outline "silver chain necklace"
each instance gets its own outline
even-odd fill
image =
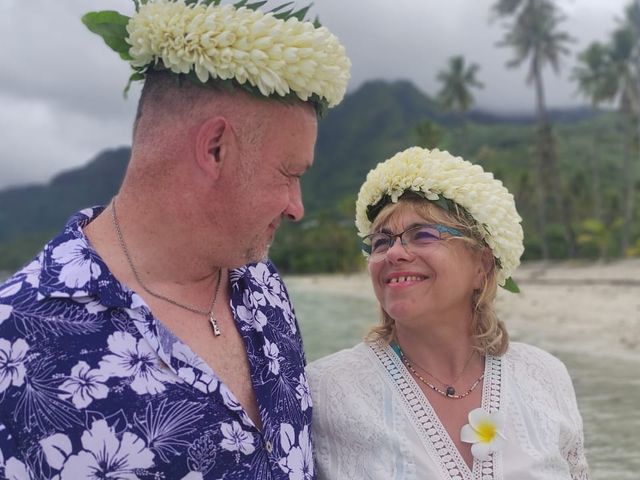
[[[146,292],[154,297],[191,312],[208,317],[214,333],[216,337],[222,334],[214,314],[214,309],[221,284],[221,280],[222,268],[218,269],[218,273],[215,291],[210,305],[208,310],[203,310],[187,305],[181,303],[166,296],[151,290],[142,280],[137,270],[134,265],[133,261],[125,242],[117,216],[115,202],[115,197],[111,203],[113,224],[119,241],[120,246],[134,275],[135,279],[144,290]]]

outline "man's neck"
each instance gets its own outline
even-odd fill
[[[167,219],[164,223],[157,220],[149,221],[154,215],[151,209],[147,209],[144,214],[138,214],[116,202],[116,216],[114,220],[113,205],[109,205],[97,218],[83,229],[91,244],[108,266],[115,277],[136,291],[140,291],[142,285],[136,280],[136,273],[146,287],[163,292],[174,292],[177,297],[200,297],[197,292],[202,291],[209,295],[220,268],[203,258],[191,242],[193,235],[173,235],[175,226]],[[120,226],[120,238],[116,226]]]

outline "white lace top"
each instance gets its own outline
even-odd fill
[[[482,407],[490,412],[500,409],[506,417],[507,446],[484,462],[475,459],[472,471],[464,461],[421,390],[393,350],[387,346],[359,344],[350,349],[341,351],[312,363],[307,369],[314,404],[313,417],[313,439],[319,480],[392,479],[501,480],[563,480],[589,479],[583,444],[582,421],[577,408],[573,386],[565,366],[549,353],[525,344],[512,342],[504,357],[486,357]]]

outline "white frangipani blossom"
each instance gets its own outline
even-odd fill
[[[474,457],[480,460],[487,460],[492,453],[501,450],[505,444],[506,440],[504,433],[504,420],[501,412],[488,413],[481,408],[477,408],[468,413],[469,423],[463,426],[461,430],[461,441],[468,443],[472,443],[471,450]]]

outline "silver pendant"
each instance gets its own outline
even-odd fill
[[[221,331],[216,320],[214,315],[212,311],[209,314],[209,320],[213,329],[213,332],[216,337],[221,335]]]

